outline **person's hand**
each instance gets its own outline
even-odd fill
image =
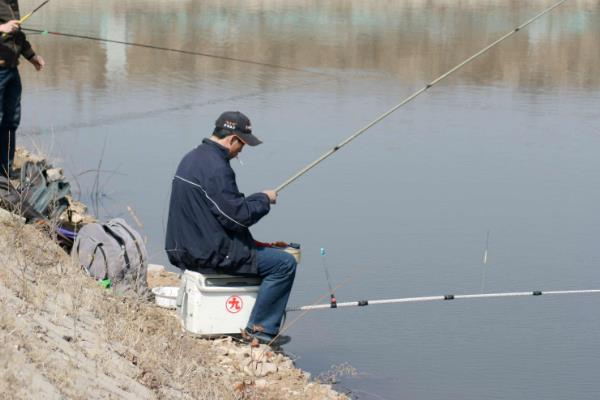
[[[288,247],[288,243],[281,241],[278,241],[271,243],[272,246],[277,247],[284,248]]]
[[[12,20],[0,25],[0,32],[7,34],[13,33],[17,31],[18,30],[20,26],[20,22],[17,20]]]
[[[45,65],[45,62],[43,58],[39,55],[36,55],[29,60],[29,61],[35,68],[38,71],[42,70]]]
[[[266,190],[262,192],[264,193],[268,196],[270,203],[271,204],[275,204],[277,199],[277,192],[274,190]]]

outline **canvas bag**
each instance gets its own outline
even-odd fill
[[[121,218],[110,219],[106,224],[94,223],[85,225],[78,233],[71,253],[74,260],[88,275],[98,280],[110,279],[113,288],[117,294],[136,294],[148,298],[150,294],[147,283],[147,251],[141,235],[130,226]]]

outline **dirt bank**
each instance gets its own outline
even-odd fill
[[[144,399],[162,398],[209,399],[339,399],[347,398],[331,390],[330,386],[309,381],[308,375],[295,367],[290,359],[263,346],[256,348],[224,339],[215,341],[197,339],[183,333],[174,312],[138,302],[133,299],[115,297],[72,265],[69,258],[53,241],[33,227],[11,218],[0,220],[0,399],[60,398],[95,399],[105,398]]]

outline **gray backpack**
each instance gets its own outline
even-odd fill
[[[104,224],[96,223],[86,224],[78,233],[71,254],[74,261],[90,276],[98,280],[110,279],[114,291],[119,294],[136,294],[146,298],[150,296],[147,283],[147,251],[142,237],[121,218],[114,218]]]

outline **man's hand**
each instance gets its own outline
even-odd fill
[[[36,55],[29,60],[29,61],[35,68],[38,71],[42,70],[45,65],[45,62],[43,58],[39,55]]]
[[[277,199],[277,192],[274,190],[266,190],[262,192],[264,193],[268,196],[270,203],[271,204],[275,204]]]
[[[0,26],[0,32],[5,33],[3,34],[8,34],[16,32],[19,28],[21,23],[17,20],[11,20],[1,25]]]

